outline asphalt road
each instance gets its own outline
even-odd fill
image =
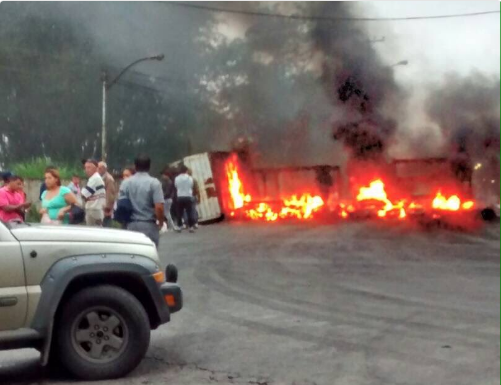
[[[363,223],[352,223],[335,226],[304,224],[221,224],[202,227],[197,234],[167,234],[161,238],[162,263],[175,262],[180,270],[180,281],[185,293],[185,308],[173,317],[172,322],[153,332],[151,346],[146,359],[129,377],[109,384],[200,384],[389,385],[396,384],[487,385],[500,384],[500,252],[499,225],[491,225],[476,234],[457,233],[440,230],[426,232],[400,226],[385,226]],[[66,384],[72,382],[63,378],[47,378],[37,365],[37,353],[31,350],[0,352],[0,383],[25,383]]]

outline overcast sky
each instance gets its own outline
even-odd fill
[[[500,14],[492,14],[483,16],[446,19],[392,22],[385,26],[385,31],[379,32],[380,26],[373,22],[369,27],[374,36],[385,35],[386,41],[378,44],[378,48],[382,55],[389,61],[409,60],[409,66],[399,68],[396,74],[398,79],[402,81],[416,83],[429,81],[433,82],[441,79],[445,73],[453,71],[466,75],[473,70],[477,70],[499,76],[500,68]],[[418,16],[474,12],[500,9],[500,3],[496,1],[377,1],[371,3],[366,13],[374,14],[383,17],[395,17]]]
[[[435,83],[443,78],[445,73],[454,72],[466,75],[474,70],[499,76],[500,70],[500,14],[491,14],[482,16],[447,19],[383,22],[363,22],[374,40],[385,36],[385,42],[375,44],[382,57],[390,65],[402,60],[408,60],[409,64],[405,67],[396,68],[396,76],[397,80],[408,85],[423,86],[430,82]],[[500,3],[496,1],[359,1],[354,5],[360,10],[359,14],[368,17],[403,17],[441,15],[487,11],[500,9]],[[232,37],[245,37],[245,31],[240,24],[232,22],[232,15],[220,14],[225,21],[220,27],[220,31]]]
[[[383,59],[390,65],[402,60],[409,60],[409,65],[395,67],[395,79],[408,91],[407,112],[400,120],[400,125],[405,126],[404,130],[420,131],[422,127],[427,126],[427,135],[431,138],[435,135],[434,141],[439,141],[440,128],[429,121],[422,105],[427,98],[429,90],[441,85],[448,73],[457,73],[464,76],[476,71],[499,78],[500,70],[500,14],[491,14],[482,16],[447,19],[437,19],[381,23],[369,23],[367,26],[373,39],[385,37],[385,42],[375,44]],[[500,10],[500,3],[496,1],[377,1],[369,3],[361,2],[356,5],[362,8],[365,16],[384,17],[404,17],[455,14],[496,10]],[[399,147],[397,145],[394,156],[398,156]]]

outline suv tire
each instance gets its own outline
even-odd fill
[[[73,296],[65,303],[54,333],[56,340],[56,347],[58,358],[64,367],[73,375],[83,380],[101,380],[122,377],[136,368],[146,354],[150,340],[150,326],[149,319],[143,306],[132,294],[121,288],[109,285],[102,285],[84,289]]]

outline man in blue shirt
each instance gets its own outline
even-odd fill
[[[159,180],[150,176],[149,172],[151,164],[151,160],[148,156],[140,155],[135,160],[136,174],[124,181],[120,188],[119,195],[119,199],[129,199],[132,207],[131,222],[127,224],[127,229],[143,233],[153,241],[158,248],[159,240],[159,231],[162,227],[164,223],[164,198],[161,184]]]

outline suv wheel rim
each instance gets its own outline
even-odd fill
[[[129,331],[127,326],[121,315],[107,307],[95,307],[97,308],[87,309],[79,314],[75,319],[71,328],[71,338],[72,344],[79,356],[88,361],[99,363],[106,363],[112,361],[121,355],[127,346],[129,339]]]

